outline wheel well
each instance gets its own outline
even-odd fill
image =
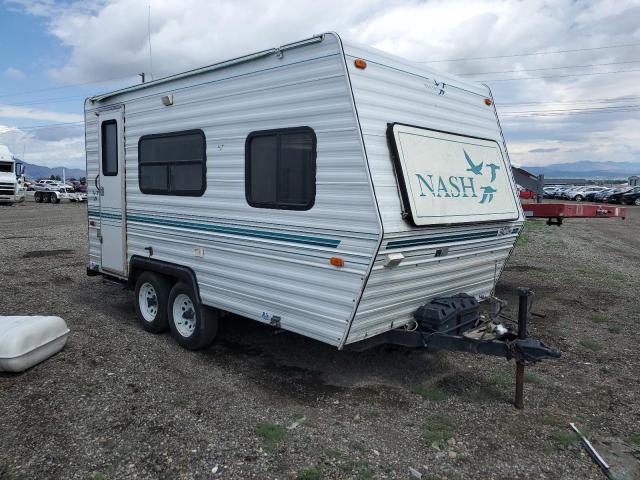
[[[145,271],[154,272],[186,283],[191,286],[196,297],[196,302],[201,303],[199,288],[196,275],[191,268],[159,260],[151,259],[135,255],[130,258],[128,283],[130,288],[134,287],[138,277]]]

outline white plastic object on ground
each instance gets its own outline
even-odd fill
[[[55,316],[0,316],[0,371],[21,372],[43,361],[61,350],[65,344],[70,331],[62,318]]]

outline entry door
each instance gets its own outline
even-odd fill
[[[117,108],[119,109],[100,112],[99,119],[100,166],[99,183],[101,230],[101,262],[103,270],[119,274],[126,275],[126,242],[125,184],[124,133],[124,107]]]

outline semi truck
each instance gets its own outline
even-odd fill
[[[12,204],[24,201],[26,192],[24,173],[24,165],[16,160],[16,159],[11,153],[8,147],[4,145],[0,145],[0,204]]]

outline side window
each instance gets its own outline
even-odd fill
[[[118,173],[118,149],[117,126],[116,120],[103,121],[101,125],[101,148],[102,152],[101,156],[102,166],[102,174],[105,176],[116,176]]]
[[[299,127],[284,129],[252,132],[247,138],[245,146],[245,193],[247,201],[252,207],[277,209],[308,210],[314,205],[316,190],[316,150],[317,142],[315,132],[310,127]]]
[[[204,133],[200,130],[188,131],[154,135],[147,135],[140,138],[138,146],[139,184],[140,190],[146,194],[186,196],[202,196],[206,189],[206,141]]]

